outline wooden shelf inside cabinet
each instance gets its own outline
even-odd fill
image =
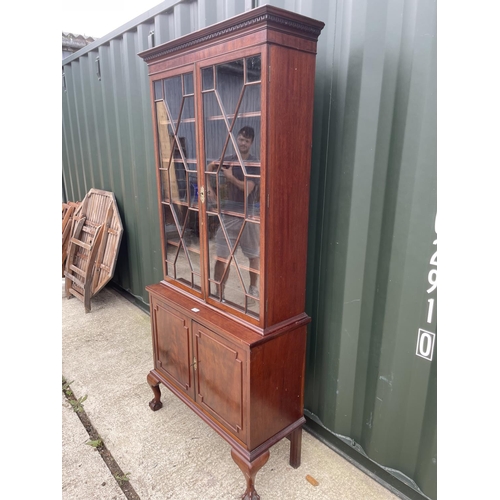
[[[149,286],[153,342],[153,368],[147,377],[155,396],[149,405],[154,412],[162,407],[160,384],[170,389],[232,446],[231,455],[246,477],[247,485],[243,498],[256,499],[255,476],[268,459],[270,447],[286,436],[291,442],[290,465],[299,467],[303,402],[306,336],[310,318],[305,312],[305,296],[309,191],[316,46],[324,23],[278,8],[266,5],[138,54],[148,65],[151,88],[161,240],[164,268],[162,282]]]

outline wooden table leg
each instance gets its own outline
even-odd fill
[[[160,399],[161,397],[161,392],[159,387],[160,381],[150,372],[147,377],[147,381],[153,391],[154,395],[154,399],[149,402],[149,407],[150,405],[151,410],[156,411],[162,408],[163,405]]]
[[[255,489],[255,478],[257,473],[265,464],[268,461],[270,454],[269,450],[268,450],[251,462],[249,462],[241,456],[233,449],[231,451],[231,455],[233,459],[245,476],[247,484],[246,490],[241,500],[261,500]]]
[[[302,427],[299,427],[292,432],[289,436],[290,440],[290,457],[289,464],[294,468],[299,468],[301,461],[301,453],[302,431]]]

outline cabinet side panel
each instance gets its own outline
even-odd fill
[[[250,359],[251,369],[250,392],[250,416],[251,426],[249,440],[249,449],[252,450],[303,416],[303,400],[306,338],[307,330],[305,326],[291,331],[256,347],[251,350]]]
[[[269,301],[266,316],[266,327],[305,312],[305,285],[307,250],[307,235],[310,180],[315,63],[315,56],[308,53],[271,45],[269,55],[270,76],[268,98],[268,149],[266,179],[269,198],[266,219],[266,295]]]

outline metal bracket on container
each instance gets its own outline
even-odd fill
[[[99,82],[101,79],[100,60],[99,57],[99,56],[97,56],[95,62],[96,68],[96,72]]]

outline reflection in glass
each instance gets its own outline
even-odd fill
[[[194,94],[194,89],[193,74],[191,73],[187,73],[183,75],[184,81],[184,85],[183,92],[184,96]]]
[[[159,173],[160,175],[160,185],[161,201],[164,202],[168,202],[169,200],[169,171],[166,169],[160,169]]]
[[[165,234],[167,242],[167,257],[168,275],[190,286],[195,282],[199,283],[200,273],[199,215],[197,210],[188,209],[185,205],[174,203],[173,204],[164,206]]]
[[[215,85],[212,91],[203,94],[207,199],[207,225],[209,237],[210,283],[210,295],[228,305],[258,317],[260,307],[259,296],[260,252],[260,141],[261,120],[260,82],[260,62],[247,58],[215,66],[210,73],[216,75]],[[213,68],[206,68],[207,72]],[[248,66],[250,60],[252,67]]]
[[[169,113],[171,120],[174,125],[174,130],[176,122],[179,118],[180,111],[183,101],[182,87],[181,80],[181,76],[176,76],[164,80],[164,84],[165,100]]]
[[[247,83],[255,82],[261,80],[261,59],[260,55],[256,56],[253,56],[246,59],[247,75]]]
[[[243,62],[242,60],[232,62],[216,66],[216,82],[217,94],[221,102],[221,107],[227,116],[228,114],[233,115],[236,109],[240,98],[244,83]]]
[[[156,102],[158,135],[160,146],[159,150],[160,156],[160,168],[168,168],[172,151],[172,141],[169,132],[169,121],[166,108],[164,102]]]
[[[245,114],[256,112],[255,116],[260,116],[259,114],[261,110],[260,107],[260,93],[261,87],[260,83],[256,83],[258,84],[250,85],[245,87],[245,91],[240,109],[240,113]]]
[[[183,163],[175,162],[174,164],[174,168],[169,171],[175,175],[171,175],[170,181],[171,193],[171,200],[175,202],[185,202],[187,198],[187,184],[186,171],[184,167]]]
[[[190,209],[187,211],[187,215],[183,229],[183,235],[184,243],[187,248],[191,249],[192,255],[197,254],[199,255],[199,218],[199,214],[197,210]],[[193,270],[198,273],[200,272],[199,263],[199,258],[197,258],[195,263],[193,260]]]
[[[195,116],[195,111],[194,96],[191,95],[184,98],[182,114],[182,119],[185,120],[190,118],[194,120]]]
[[[213,67],[208,67],[210,68],[206,68],[202,69],[202,90],[210,90],[214,88],[214,84]]]
[[[158,80],[154,82],[154,88],[155,100],[159,100],[162,99],[162,84],[161,80]]]
[[[215,92],[212,92],[203,94],[203,98],[205,122],[204,130],[205,134],[205,154],[208,162],[220,159],[226,146],[228,138],[228,128],[224,120],[222,112]]]
[[[197,207],[198,205],[198,190],[197,173],[195,172],[189,172],[188,177],[189,175],[189,189],[190,193],[189,198],[189,205],[192,207]]]
[[[192,276],[189,261],[183,248],[182,247],[178,253],[177,259],[175,265],[175,279],[176,279],[189,285],[190,287],[192,284]]]

